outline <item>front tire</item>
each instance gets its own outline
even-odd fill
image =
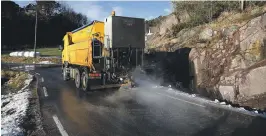
[[[89,91],[90,87],[89,86],[89,82],[88,71],[85,69],[82,73],[81,80],[81,85],[82,83],[81,87],[82,85],[82,90],[85,91]]]
[[[80,70],[79,69],[75,69],[75,82],[76,88],[80,88],[81,86],[81,81],[80,83],[81,79]]]

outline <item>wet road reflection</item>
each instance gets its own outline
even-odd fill
[[[105,90],[100,90],[86,93],[75,88],[74,82],[66,82],[62,80],[60,68],[54,68],[44,69],[36,67],[35,71],[39,73],[44,78],[44,82],[40,85],[46,86],[49,97],[40,99],[43,105],[49,105],[53,107],[53,112],[48,111],[43,113],[48,115],[46,117],[56,114],[65,129],[69,135],[73,135],[86,136],[91,135],[95,136],[100,135],[121,135],[125,136],[146,135],[168,135],[166,136],[175,135],[200,135],[204,136],[209,135],[229,135],[233,134],[240,135],[250,134],[255,135],[263,135],[266,131],[264,127],[266,124],[265,120],[213,106],[207,103],[183,96],[175,96],[166,92],[165,90],[157,90],[153,89],[149,86],[137,88],[131,90],[125,89],[113,90],[115,89]],[[245,133],[239,132],[244,129],[249,129],[249,131]],[[179,97],[176,99],[172,98],[174,97]]]

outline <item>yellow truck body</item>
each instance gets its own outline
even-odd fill
[[[89,24],[79,28],[70,32],[67,32],[63,38],[63,47],[61,47],[62,55],[62,70],[63,80],[67,80],[74,79],[77,88],[81,88],[85,91],[95,89],[100,89],[114,87],[119,87],[123,83],[127,81],[125,76],[128,76],[128,74],[124,75],[125,71],[133,66],[138,66],[142,64],[144,48],[145,46],[144,35],[145,37],[144,26],[144,19],[138,18],[134,18],[118,16],[116,17],[114,11],[110,16],[106,18],[104,22],[98,21],[93,21]]]
[[[73,32],[69,32],[65,35],[63,39],[64,43],[64,49],[62,53],[62,63],[67,62],[71,64],[77,65],[86,66],[90,68],[93,66],[92,63],[92,53],[92,39],[95,38],[101,42],[102,44],[104,41],[104,23],[99,21],[95,21],[90,24],[78,30],[74,30]]]

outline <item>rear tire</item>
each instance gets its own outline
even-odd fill
[[[63,76],[63,80],[65,81],[69,80],[67,70],[65,66],[63,66],[62,74]]]
[[[90,90],[89,81],[88,72],[86,68],[82,73],[81,80],[81,86],[83,91],[89,91]]]
[[[74,77],[75,81],[76,88],[80,88],[81,86],[81,81],[80,83],[81,79],[80,70],[79,69],[75,69],[75,79]]]

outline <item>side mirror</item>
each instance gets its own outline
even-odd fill
[[[62,51],[63,51],[63,46],[61,45],[59,45],[59,50]]]

